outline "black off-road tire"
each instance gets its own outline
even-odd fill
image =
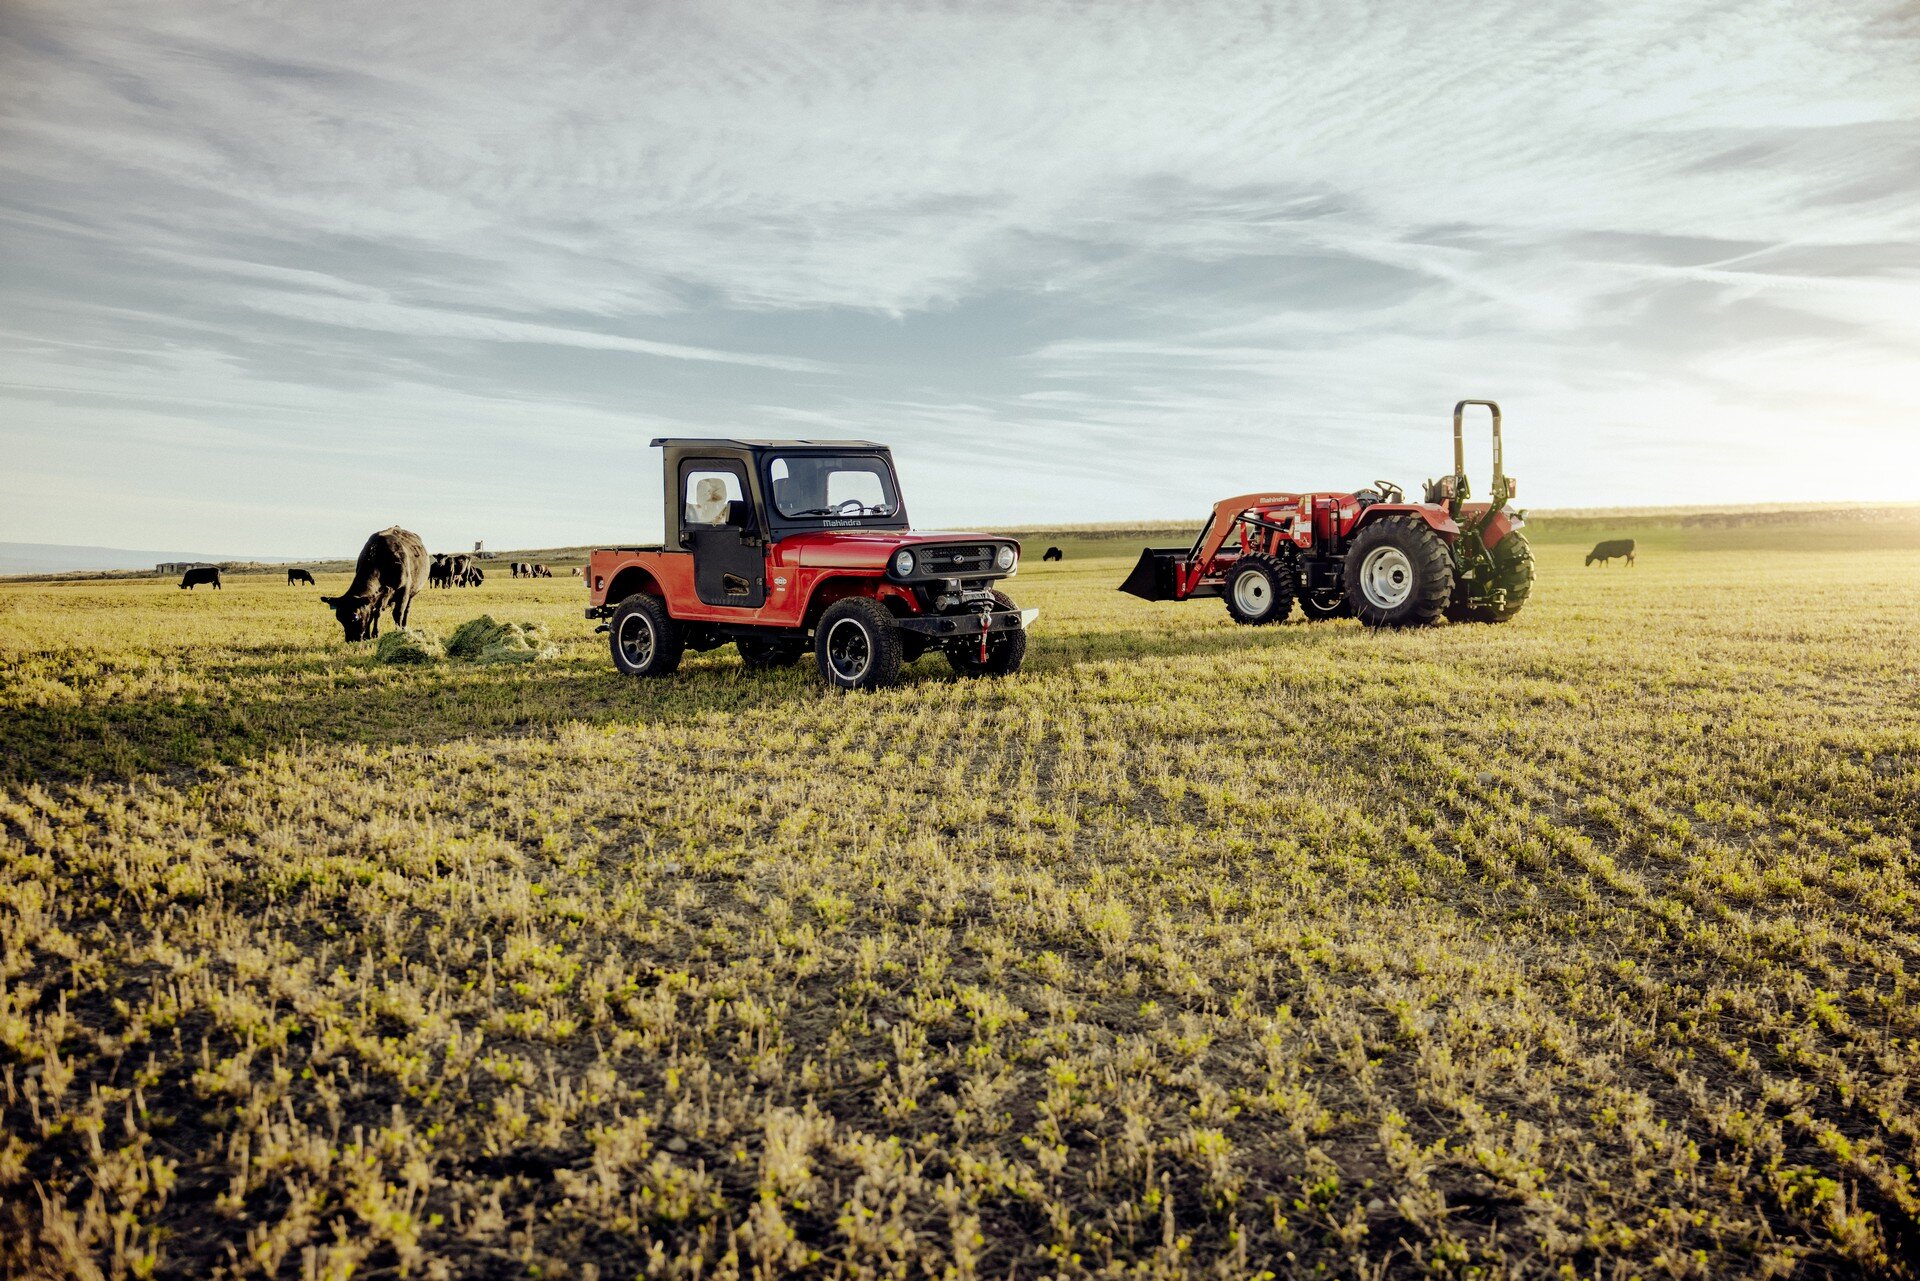
[[[1331,601],[1316,598],[1313,593],[1301,593],[1296,599],[1304,618],[1309,621],[1321,621],[1352,616],[1352,612],[1343,594],[1336,594]]]
[[[837,601],[824,612],[816,626],[814,650],[822,679],[838,688],[856,690],[881,688],[898,683],[904,660],[900,632],[891,613],[877,601],[862,596]]]
[[[659,677],[671,674],[679,666],[684,650],[684,638],[660,597],[642,593],[628,597],[617,607],[609,625],[609,642],[615,667],[625,675],[640,677]]]
[[[743,665],[749,670],[769,670],[791,666],[808,651],[806,639],[772,638],[739,639],[736,644]]]
[[[1491,585],[1505,590],[1504,602],[1497,607],[1458,600],[1449,608],[1448,615],[1453,621],[1495,624],[1509,621],[1520,612],[1530,594],[1534,579],[1534,566],[1530,548],[1524,536],[1517,531],[1508,533],[1490,553],[1492,561]]]
[[[1023,663],[1027,645],[1027,635],[1024,629],[1012,631],[989,633],[985,658],[982,662],[977,642],[960,648],[950,648],[945,651],[949,663],[955,673],[963,677],[1005,676],[1017,673]],[[999,609],[1008,610],[1018,608],[1011,598],[996,590],[993,594]]]
[[[1289,616],[1294,602],[1295,578],[1292,568],[1267,555],[1257,553],[1242,558],[1226,574],[1223,591],[1228,612],[1235,622],[1246,625],[1267,625],[1282,622]]]
[[[1352,541],[1344,565],[1345,597],[1355,616],[1368,627],[1414,627],[1434,624],[1445,614],[1452,595],[1453,567],[1446,543],[1423,521],[1414,517],[1389,517],[1366,526]]]

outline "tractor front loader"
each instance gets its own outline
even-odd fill
[[[1492,401],[1463,400],[1454,407],[1454,473],[1428,482],[1422,503],[1409,503],[1400,487],[1384,480],[1350,493],[1265,492],[1241,495],[1218,502],[1191,548],[1147,548],[1119,590],[1154,601],[1220,596],[1235,622],[1252,625],[1282,622],[1297,603],[1309,621],[1351,615],[1370,627],[1421,626],[1441,620],[1503,623],[1519,612],[1532,588],[1533,568],[1520,513],[1509,505],[1517,486],[1504,472],[1500,408]],[[1474,404],[1491,411],[1494,473],[1487,502],[1472,502],[1464,457],[1464,414]]]

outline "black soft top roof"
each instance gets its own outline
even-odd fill
[[[875,442],[863,440],[760,439],[754,438],[685,438],[666,437],[653,439],[650,443],[654,447],[698,448],[702,447],[744,449],[757,451],[801,449],[836,450],[887,450],[888,446]]]

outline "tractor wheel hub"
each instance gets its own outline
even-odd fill
[[[1398,547],[1382,546],[1369,553],[1361,566],[1360,585],[1370,604],[1383,609],[1391,609],[1405,602],[1413,591],[1415,575],[1409,558]]]

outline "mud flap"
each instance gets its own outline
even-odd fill
[[[1145,600],[1154,601],[1179,599],[1176,588],[1178,567],[1188,554],[1187,548],[1145,548],[1135,567],[1118,589]]]

